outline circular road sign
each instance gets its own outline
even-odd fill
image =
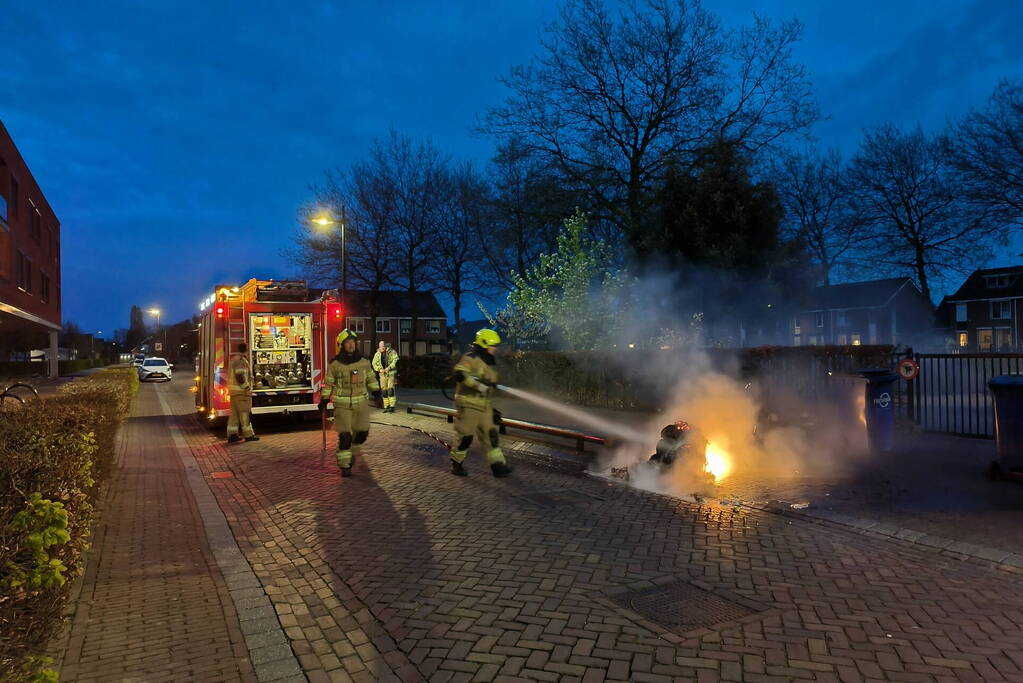
[[[919,372],[919,366],[917,362],[909,357],[899,362],[898,367],[898,374],[905,380],[912,380],[918,376]]]

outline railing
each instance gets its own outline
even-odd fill
[[[1023,354],[991,354],[961,353],[957,354],[919,354],[915,357],[920,366],[920,373],[912,384],[911,404],[907,414],[926,430],[971,436],[991,437],[994,433],[993,397],[988,387],[989,380],[1000,375],[1023,374]]]
[[[552,425],[508,418],[502,416],[499,425],[502,434],[509,428],[575,440],[577,450],[585,450],[585,443],[604,445],[606,440],[602,437],[586,434],[578,431]],[[407,413],[424,412],[446,416],[448,422],[452,422],[456,413],[454,409],[419,403],[406,404]]]

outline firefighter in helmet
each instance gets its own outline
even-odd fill
[[[499,444],[499,432],[495,423],[494,410],[491,403],[491,394],[497,383],[496,350],[501,341],[500,336],[492,329],[481,329],[476,335],[472,349],[459,360],[454,369],[456,382],[455,403],[457,411],[454,424],[458,442],[450,451],[453,474],[460,476],[468,475],[463,465],[474,436],[487,451],[487,459],[495,477],[504,477],[511,473]]]
[[[247,441],[254,441],[258,440],[251,425],[252,393],[253,382],[249,363],[246,357],[247,347],[246,343],[239,343],[237,349],[237,353],[232,354],[229,364],[227,376],[228,391],[231,404],[227,427],[228,443],[237,443],[242,437]]]
[[[380,388],[369,360],[363,357],[358,349],[358,336],[345,328],[337,337],[339,350],[327,369],[319,405],[321,411],[326,410],[328,401],[333,401],[335,429],[338,433],[336,458],[343,477],[350,477],[355,456],[359,453],[368,436],[370,423],[368,400],[370,391],[379,400]]]
[[[381,340],[372,361],[372,366],[379,376],[379,382],[382,394],[384,411],[393,413],[396,405],[395,385],[398,355],[388,342]]]

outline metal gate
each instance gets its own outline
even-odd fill
[[[920,367],[920,373],[912,383],[912,399],[907,411],[914,420],[926,430],[973,436],[994,436],[993,398],[987,384],[992,377],[1009,374],[1023,374],[1023,354],[917,354],[915,357]]]

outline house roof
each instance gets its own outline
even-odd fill
[[[956,292],[947,298],[948,302],[956,301],[1005,298],[1010,297],[1023,297],[1023,266],[1008,267],[978,270],[973,272]],[[1009,281],[1007,287],[991,288],[987,286],[985,277],[1007,275]]]
[[[819,310],[865,308],[884,306],[898,291],[907,285],[919,291],[911,278],[901,277],[817,287],[814,292],[813,301],[813,310]]]
[[[434,294],[427,292],[417,292],[413,294],[405,291],[376,291],[376,317],[415,317],[447,319],[447,316]],[[358,317],[369,316],[371,296],[375,293],[368,290],[347,290],[345,294],[345,303],[348,310],[347,316]],[[317,297],[324,290],[315,290]]]

